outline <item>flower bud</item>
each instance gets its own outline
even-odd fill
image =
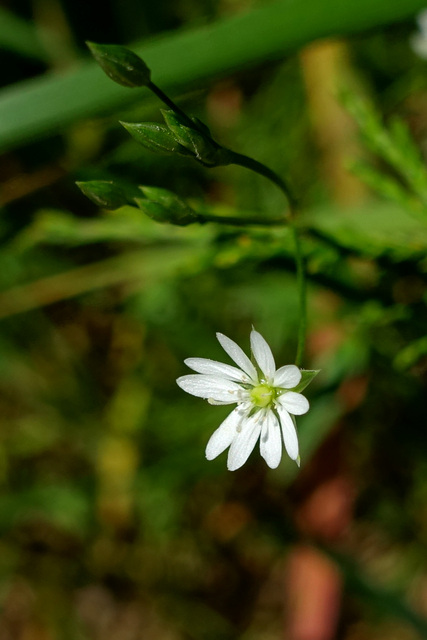
[[[135,201],[140,209],[149,217],[159,222],[175,224],[175,225],[184,226],[198,221],[198,216],[185,201],[169,190],[161,188],[141,186],[140,189],[146,198],[135,198]]]
[[[151,74],[150,70],[141,58],[133,52],[126,48],[120,45],[106,45],[89,42],[87,44],[94,58],[108,76],[114,81],[123,86],[132,88],[146,86],[151,82]]]
[[[138,143],[153,152],[158,153],[177,153],[183,155],[192,155],[189,151],[178,142],[173,134],[166,125],[155,123],[133,123],[121,122],[122,125]]]
[[[76,182],[76,184],[82,192],[87,197],[98,206],[109,209],[116,209],[130,203],[130,201],[123,189],[112,181],[94,180],[92,181],[80,182]]]
[[[200,122],[194,119],[194,128],[190,127],[187,122],[183,122],[176,112],[169,110],[162,110],[162,114],[165,120],[167,126],[174,136],[177,141],[184,147],[191,152],[194,157],[205,166],[216,166],[228,164],[227,157],[227,151],[213,140],[210,135],[209,130],[205,125],[200,126]]]

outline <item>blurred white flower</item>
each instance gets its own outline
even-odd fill
[[[419,13],[416,20],[419,30],[411,36],[410,40],[410,44],[414,52],[420,57],[427,60],[427,9]]]
[[[306,372],[308,380],[301,382],[302,374],[296,365],[285,365],[276,370],[274,358],[269,346],[263,337],[253,329],[250,338],[254,364],[236,343],[221,333],[217,333],[217,337],[222,347],[239,368],[204,358],[188,358],[184,362],[197,373],[178,378],[177,383],[183,390],[195,396],[207,399],[212,404],[237,404],[236,408],[232,411],[211,437],[206,447],[206,456],[209,461],[216,457],[229,447],[227,466],[232,471],[237,469],[245,463],[257,442],[260,438],[260,453],[270,467],[275,468],[279,465],[282,454],[282,437],[288,455],[299,464],[299,448],[294,416],[304,414],[309,410],[309,403],[304,396],[292,389],[306,386],[317,372]]]

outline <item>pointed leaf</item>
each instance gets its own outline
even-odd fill
[[[301,369],[301,380],[296,387],[291,390],[296,393],[301,393],[311,382],[317,375],[321,370],[307,370]]]

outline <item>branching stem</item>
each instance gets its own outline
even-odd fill
[[[307,323],[306,281],[304,259],[298,230],[295,219],[297,211],[297,202],[286,182],[272,170],[261,163],[247,156],[230,151],[232,163],[245,167],[265,177],[275,184],[283,193],[288,202],[289,208],[289,215],[285,219],[290,225],[294,241],[297,282],[299,294],[299,321],[297,351],[295,361],[296,366],[301,366],[304,357],[306,337]]]
[[[286,182],[272,170],[268,167],[254,159],[242,154],[227,149],[225,155],[228,164],[235,164],[246,168],[267,178],[281,190],[288,202],[289,212],[282,222],[290,225],[294,240],[297,280],[299,295],[299,322],[297,350],[295,364],[300,367],[304,357],[307,323],[306,283],[304,259],[298,230],[295,220],[298,204]],[[196,122],[194,122],[154,83],[150,82],[148,87],[158,98],[178,115],[183,123],[194,129],[198,129],[204,136],[205,134],[198,126]],[[261,225],[279,224],[278,220],[262,222],[258,219],[254,219],[248,224]],[[239,225],[249,223],[239,218],[227,218],[227,222]],[[222,222],[219,217],[204,215],[204,220]],[[219,145],[212,140],[213,144]]]

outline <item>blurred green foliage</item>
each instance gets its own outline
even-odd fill
[[[0,12],[1,113],[0,136],[6,152],[0,158],[0,534],[0,638],[85,640],[282,638],[302,640],[299,613],[316,622],[311,638],[426,638],[427,556],[427,450],[425,445],[427,216],[426,134],[427,64],[413,55],[408,43],[421,2],[312,0],[306,3],[216,0],[140,3],[131,0],[88,3],[19,0]],[[118,121],[161,120],[156,100],[111,84],[85,58],[84,40],[99,42],[137,42],[153,56],[153,78],[180,95],[180,104],[209,125],[216,139],[231,149],[251,155],[290,179],[301,200],[300,226],[309,282],[309,337],[305,367],[323,370],[307,390],[312,410],[297,421],[301,443],[301,471],[286,458],[274,472],[255,454],[239,472],[227,473],[223,456],[209,463],[204,458],[205,443],[228,411],[183,394],[175,384],[189,355],[225,359],[214,333],[220,330],[246,348],[252,324],[269,340],[279,365],[294,361],[299,308],[289,228],[199,223],[182,228],[157,223],[129,205],[113,211],[100,210],[75,187],[75,181],[112,180],[131,190],[141,184],[170,189],[201,210],[226,218],[278,218],[285,208],[279,192],[264,179],[236,166],[207,170],[186,158],[152,155],[131,139]],[[331,605],[308,615],[311,589],[331,594]],[[357,34],[339,44],[319,43],[299,53],[298,48],[321,36]],[[216,50],[221,37],[233,40],[233,47]]]

